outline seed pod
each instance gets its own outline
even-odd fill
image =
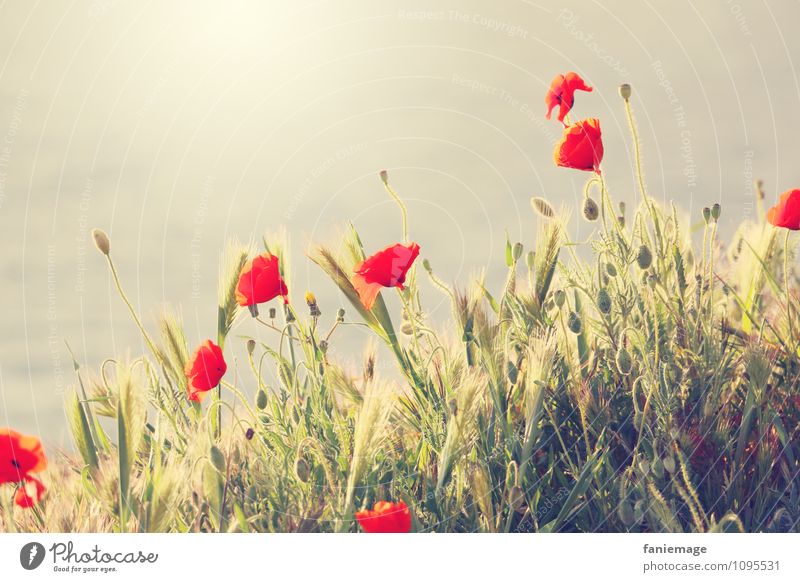
[[[597,302],[599,310],[603,313],[606,314],[610,313],[612,306],[612,302],[611,298],[609,294],[605,288],[601,288],[598,293]]]
[[[426,272],[431,273],[432,273],[432,267],[429,260],[425,258],[422,263],[424,268]]]
[[[711,212],[710,208],[709,207],[705,207],[702,209],[702,213],[705,223],[708,224],[710,220]]]
[[[580,334],[582,327],[582,322],[580,317],[575,311],[571,311],[568,317],[568,327],[575,335]]]
[[[540,197],[531,197],[531,204],[533,208],[537,213],[546,218],[552,218],[555,214],[555,212],[551,205],[544,199]]]
[[[337,321],[340,323],[344,322],[345,310],[341,307],[337,312]]]
[[[652,289],[654,289],[658,281],[658,276],[654,273],[650,272],[647,276],[647,277],[646,281],[648,286]]]
[[[620,215],[618,216],[617,217],[617,221],[621,229],[625,227],[625,219],[624,215]]]
[[[252,355],[254,351],[256,346],[256,342],[252,339],[248,339],[247,343],[246,344],[248,354]]]
[[[563,290],[559,289],[554,293],[553,298],[555,303],[557,307],[561,308],[565,304],[566,298],[566,294]]]
[[[588,196],[584,199],[583,211],[584,217],[589,221],[596,221],[599,216],[599,209],[598,205],[594,199]]]
[[[721,207],[719,203],[716,203],[712,206],[711,211],[711,215],[716,222],[719,218],[721,213]]]
[[[640,269],[645,270],[651,266],[652,262],[652,254],[648,246],[644,244],[641,244],[637,252],[636,261]]]
[[[619,86],[619,93],[622,98],[626,101],[630,100],[632,90],[630,84],[624,83]]]
[[[411,324],[407,320],[402,323],[401,327],[401,331],[404,335],[411,336],[413,333],[413,328]]]
[[[276,315],[276,308],[272,307],[271,307],[268,312],[270,320],[271,319],[275,319]]]
[[[618,350],[615,357],[615,362],[618,370],[620,374],[625,375],[630,374],[632,367],[632,359],[629,353],[625,347],[621,346]]]
[[[515,485],[510,489],[509,494],[509,505],[513,511],[518,511],[523,505],[525,501],[524,491],[520,487]]]
[[[260,410],[264,410],[267,405],[267,393],[263,390],[259,390],[257,394],[256,401],[256,407]]]
[[[246,430],[245,435],[245,437],[248,441],[253,439],[253,438],[255,434],[254,428],[250,427]]]
[[[606,263],[605,267],[606,269],[607,274],[612,277],[616,277],[618,273],[618,272],[615,266],[611,263]]]

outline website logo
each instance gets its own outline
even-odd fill
[[[30,542],[23,546],[20,552],[20,563],[25,570],[33,570],[39,567],[42,563],[46,555],[46,551],[43,545],[37,542]]]

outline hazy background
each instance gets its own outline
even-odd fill
[[[578,95],[573,117],[600,117],[605,145],[604,173],[614,198],[635,201],[630,146],[618,84],[631,82],[651,194],[674,200],[696,218],[704,205],[722,201],[725,230],[753,211],[753,177],[764,178],[769,198],[800,183],[800,95],[795,60],[800,51],[800,2],[528,2],[383,2],[170,2],[111,0],[48,2],[13,0],[0,3],[0,307],[0,424],[43,435],[50,446],[68,443],[61,394],[76,382],[63,340],[69,341],[82,364],[94,367],[111,354],[141,354],[143,345],[111,285],[104,261],[89,239],[92,226],[107,229],[124,284],[150,326],[160,304],[180,304],[192,344],[215,334],[218,256],[226,238],[253,239],[284,226],[292,238],[292,300],[301,304],[306,287],[315,290],[328,325],[343,300],[304,255],[311,241],[334,243],[343,224],[353,220],[370,250],[400,239],[400,217],[383,191],[377,173],[388,167],[394,186],[408,202],[412,236],[443,279],[462,282],[482,268],[496,284],[503,275],[504,234],[530,245],[535,224],[528,200],[534,194],[574,208],[587,174],[554,167],[551,148],[561,132],[557,122],[544,120],[543,96],[554,74],[577,70],[596,90]],[[334,341],[332,356],[355,361],[365,337],[351,330]],[[432,290],[425,301],[434,318],[443,319],[448,307]],[[573,211],[572,234],[585,237],[590,227]],[[247,320],[234,333],[258,333]]]

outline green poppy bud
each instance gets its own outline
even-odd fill
[[[632,505],[628,501],[624,501],[619,504],[618,509],[618,516],[620,520],[627,528],[633,525],[635,521],[634,511]]]
[[[302,457],[298,457],[295,462],[294,468],[296,477],[303,483],[308,482],[310,474],[310,469],[308,464]]]
[[[606,269],[607,274],[612,277],[616,277],[618,273],[618,272],[615,266],[611,263],[606,263],[605,267]]]
[[[225,458],[221,450],[217,446],[212,446],[210,450],[210,456],[211,462],[214,467],[219,473],[224,474],[226,473],[226,463]]]
[[[256,342],[252,339],[248,339],[246,345],[248,354],[252,355],[254,351],[256,346]]]
[[[523,251],[523,247],[522,243],[518,242],[514,244],[512,253],[513,255],[514,262],[516,262],[521,258]]]
[[[640,269],[645,270],[651,266],[652,262],[652,254],[648,246],[643,243],[638,249],[636,257],[636,261]]]
[[[621,346],[618,350],[615,357],[615,362],[618,370],[620,374],[625,375],[630,374],[632,367],[632,359],[629,353],[625,347]]]
[[[584,217],[589,221],[596,221],[599,216],[599,208],[597,203],[592,198],[587,196],[584,201],[583,210]]]
[[[568,328],[576,335],[581,333],[582,327],[582,322],[580,316],[576,312],[572,311],[568,317]]]
[[[263,390],[259,390],[256,397],[256,407],[260,410],[264,410],[267,405],[267,393]]]
[[[632,91],[630,84],[624,83],[619,86],[619,93],[622,98],[626,101],[630,99]]]
[[[599,310],[603,313],[606,314],[610,313],[612,306],[612,301],[610,296],[608,292],[605,288],[601,288],[598,293],[597,302]]]
[[[559,289],[554,294],[553,298],[555,303],[558,308],[560,308],[565,304],[566,298],[566,294],[563,290]]]
[[[711,211],[711,215],[716,222],[719,218],[721,213],[721,207],[719,203],[716,203],[712,206]]]
[[[708,224],[710,220],[711,215],[711,211],[709,207],[705,207],[702,209],[702,213],[705,223]]]

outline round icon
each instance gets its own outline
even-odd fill
[[[45,557],[46,553],[44,546],[37,542],[30,542],[23,546],[20,552],[20,562],[23,568],[27,570],[33,570],[39,567],[42,563]]]

